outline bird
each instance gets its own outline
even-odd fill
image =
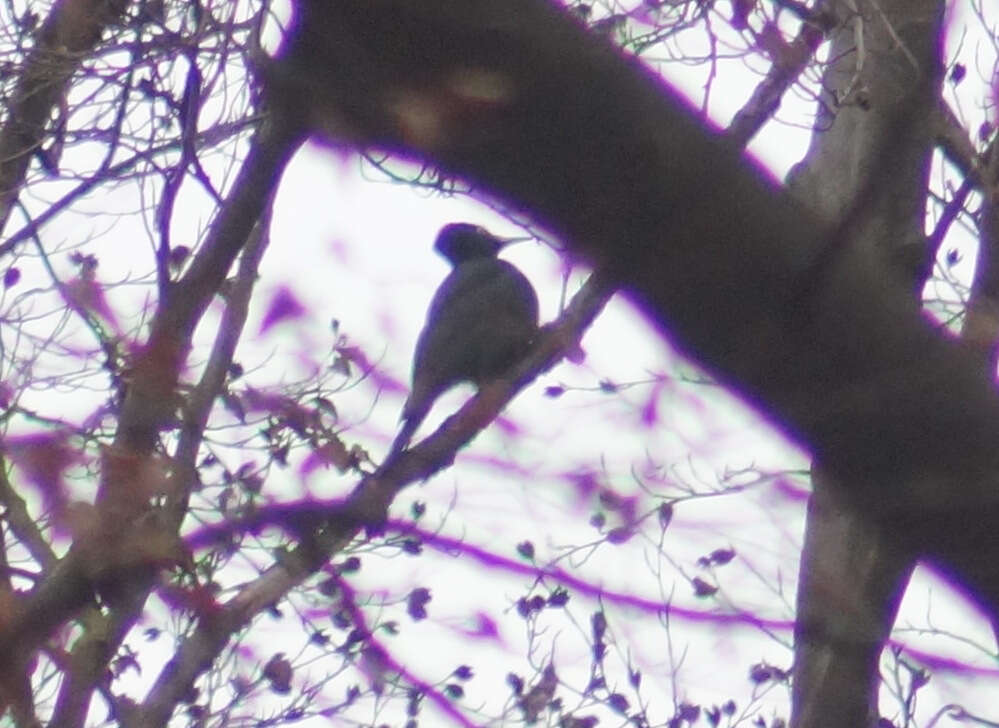
[[[457,383],[471,382],[479,388],[502,375],[527,351],[538,331],[538,299],[532,284],[515,266],[497,256],[506,241],[495,237],[482,227],[468,223],[452,223],[441,228],[433,246],[453,267],[432,298],[423,328],[417,340],[412,369],[412,387],[401,413],[402,427],[392,447],[393,453],[405,448],[437,398]]]

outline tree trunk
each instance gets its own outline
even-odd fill
[[[939,0],[872,2],[861,0],[834,5],[843,22],[832,37],[831,62],[824,75],[821,109],[809,152],[789,177],[790,189],[806,204],[827,219],[841,221],[853,231],[852,244],[866,247],[919,296],[932,263],[923,231],[927,181],[932,149],[931,112],[938,102],[942,74],[937,43],[944,6]],[[809,505],[799,579],[791,724],[797,728],[876,725],[878,718],[879,659],[916,558],[838,496],[851,486],[817,466],[813,471],[813,495]]]

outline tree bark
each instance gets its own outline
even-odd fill
[[[918,298],[933,263],[923,230],[928,176],[934,140],[931,113],[900,115],[899,110],[932,110],[938,103],[942,73],[937,47],[944,7],[939,0],[868,2],[834,2],[830,9],[840,17],[829,54],[833,60],[824,72],[819,117],[808,154],[789,176],[790,191],[827,220],[850,219],[854,244],[865,247]],[[813,494],[808,510],[798,589],[791,725],[797,728],[877,725],[880,654],[893,626],[900,600],[915,563],[914,555],[899,549],[890,532],[872,527],[864,515],[843,503],[840,494],[853,488],[818,466],[813,472]]]

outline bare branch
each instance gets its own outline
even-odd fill
[[[0,643],[9,645],[12,652],[31,652],[46,636],[91,600],[95,589],[110,582],[127,586],[122,603],[133,601],[124,612],[133,612],[145,597],[157,568],[124,544],[139,544],[150,537],[151,524],[142,514],[146,505],[129,495],[136,467],[153,454],[159,431],[172,421],[175,406],[174,389],[195,325],[269,201],[282,168],[302,137],[287,127],[268,126],[253,146],[226,206],[184,278],[175,285],[167,301],[161,301],[148,342],[135,367],[108,462],[103,471],[98,503],[107,532],[96,535],[92,543],[78,543],[26,597],[24,614],[0,627]]]
[[[121,0],[59,0],[37,32],[36,44],[29,55],[7,109],[7,123],[0,132],[0,231],[5,227],[17,198],[32,156],[47,133],[46,123],[53,108],[63,99],[69,79],[100,40],[104,30],[120,16],[127,4]]]
[[[780,105],[783,96],[813,60],[815,52],[828,33],[835,25],[835,18],[821,13],[821,4],[818,10],[810,12],[797,36],[779,57],[774,57],[766,78],[758,84],[748,102],[737,112],[725,133],[728,138],[738,147],[744,147],[771,117]]]

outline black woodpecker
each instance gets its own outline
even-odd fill
[[[402,410],[402,428],[393,446],[393,451],[404,449],[438,396],[460,382],[469,381],[479,387],[503,374],[528,348],[538,330],[538,300],[531,283],[517,268],[496,256],[505,243],[480,227],[466,223],[454,223],[441,228],[433,247],[452,264],[453,270],[441,284],[432,299],[425,324],[416,344],[412,378],[412,390]]]

